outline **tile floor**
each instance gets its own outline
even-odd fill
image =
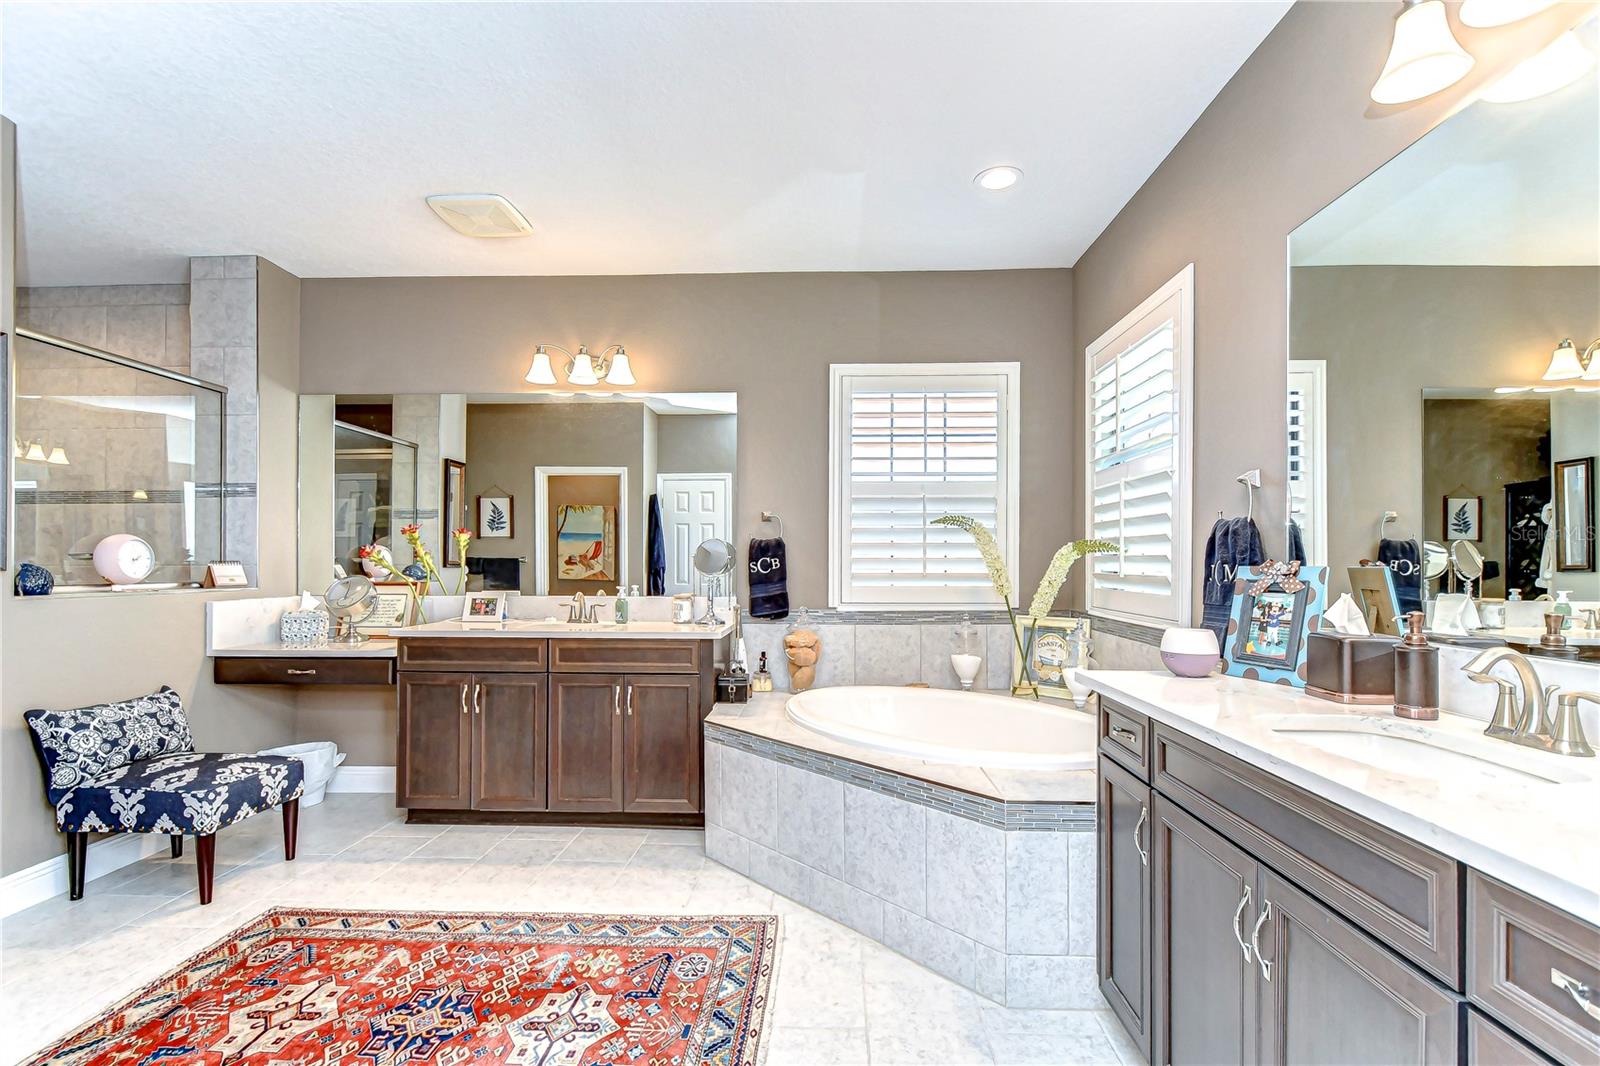
[[[181,860],[154,857],[89,883],[85,899],[75,904],[61,896],[5,918],[0,927],[0,1050],[8,1063],[37,1049],[270,906],[649,913],[778,913],[784,921],[767,1066],[854,1066],[858,1064],[1110,1064],[1142,1062],[1107,1011],[1015,1011],[994,1004],[814,912],[704,858],[700,831],[405,825],[390,796],[343,794],[302,812],[298,860],[282,862],[280,818],[256,816],[219,836],[214,903],[203,909],[196,903],[192,845]]]

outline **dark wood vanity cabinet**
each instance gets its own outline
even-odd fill
[[[558,813],[683,824],[696,822],[703,811],[702,720],[714,701],[713,645],[706,641],[580,639],[543,641],[504,637],[402,641],[399,658],[399,804],[417,811]]]
[[[1149,866],[1150,792],[1148,786],[1103,754],[1099,759],[1097,846],[1099,859],[1097,922],[1097,973],[1102,993],[1142,1052],[1149,1056],[1151,991],[1150,972],[1151,871]]]

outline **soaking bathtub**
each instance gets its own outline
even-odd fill
[[[948,690],[899,687],[845,686],[810,690],[790,697],[786,705],[787,718],[805,728],[830,738],[930,762],[1031,770],[1081,770],[1095,767],[1097,736],[1095,719],[1087,713],[1007,696]]]

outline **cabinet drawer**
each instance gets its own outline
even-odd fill
[[[216,657],[214,661],[213,679],[216,684],[368,685],[390,685],[394,679],[394,661],[387,658],[335,658],[325,657],[281,658]]]
[[[1149,722],[1145,716],[1112,702],[1102,695],[1099,700],[1099,750],[1147,781],[1149,777]]]
[[[1417,844],[1258,769],[1158,724],[1153,729],[1151,760],[1153,785],[1386,945],[1457,990],[1462,989],[1460,924],[1461,868],[1456,861]]]
[[[1549,1060],[1520,1041],[1476,1009],[1469,1008],[1467,1012],[1467,1062],[1477,1066],[1548,1066]]]
[[[1468,876],[1469,951],[1467,992],[1472,1001],[1561,1062],[1590,1063],[1600,1061],[1600,932],[1580,920],[1473,871]]]
[[[551,643],[550,670],[555,672],[592,673],[697,673],[701,670],[702,654],[709,654],[708,642],[701,640],[645,640],[553,639]]]
[[[549,641],[543,638],[485,636],[454,638],[401,638],[398,643],[398,668],[403,671],[468,671],[488,673],[537,673],[547,671]]]

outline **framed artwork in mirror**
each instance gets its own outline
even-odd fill
[[[1592,572],[1596,566],[1595,533],[1595,510],[1593,486],[1595,457],[1557,461],[1554,466],[1556,569],[1562,572]]]
[[[465,462],[447,458],[443,460],[443,497],[441,513],[441,538],[443,542],[443,565],[448,568],[464,566],[453,531],[462,528],[470,528],[467,516],[465,494]]]
[[[1446,541],[1464,540],[1479,541],[1483,539],[1482,528],[1483,496],[1449,495],[1444,498],[1443,511],[1443,525]]]
[[[1305,687],[1305,645],[1308,634],[1320,628],[1326,593],[1328,568],[1268,561],[1258,566],[1238,568],[1234,588],[1234,598],[1223,650],[1226,675],[1298,687]]]

